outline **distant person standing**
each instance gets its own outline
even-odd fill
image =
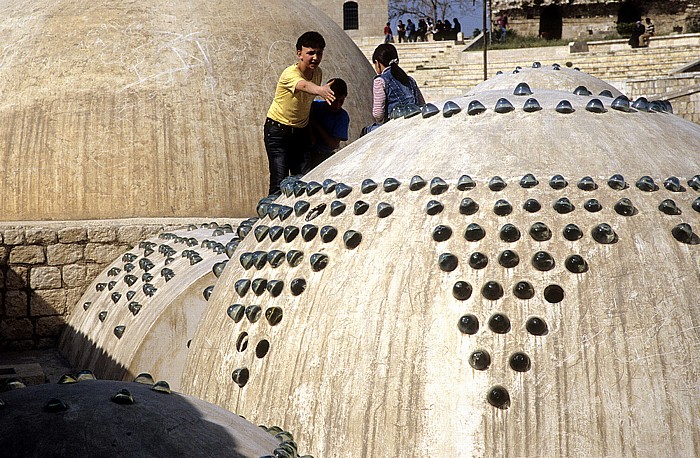
[[[505,13],[498,17],[498,18],[496,23],[499,31],[500,32],[498,41],[502,43],[506,40],[507,31],[508,23],[508,18],[506,14]]]
[[[410,18],[407,20],[406,31],[406,41],[409,42],[415,42],[416,40],[416,29],[415,25]]]
[[[420,19],[418,23],[416,34],[417,39],[419,39],[423,42],[427,41],[427,37],[428,27],[426,22],[424,19]]]
[[[389,43],[393,42],[393,36],[391,27],[389,22],[387,22],[384,28],[384,34],[385,36],[384,43]]]
[[[650,37],[655,36],[655,27],[650,18],[648,16],[645,21],[646,23],[645,28],[645,32],[640,36],[639,41],[639,45],[642,47],[648,47],[649,45]]]
[[[454,33],[457,34],[461,32],[461,24],[458,20],[457,18],[453,18],[453,26],[452,28]]]
[[[632,34],[628,42],[628,43],[632,48],[636,48],[640,47],[641,40],[641,36],[645,33],[645,27],[640,18],[634,25]]]
[[[397,31],[398,39],[399,43],[406,40],[405,39],[406,27],[403,23],[402,20],[399,20],[397,26]]]

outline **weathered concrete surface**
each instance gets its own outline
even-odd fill
[[[327,51],[322,66],[326,77],[344,77],[350,86],[347,107],[352,119],[352,139],[369,120],[372,70],[353,42],[332,20],[303,0],[255,2],[241,1],[110,0],[61,2],[1,0],[0,5],[0,163],[0,220],[60,220],[139,217],[249,216],[257,202],[268,190],[268,165],[261,131],[278,76],[285,67],[294,62],[296,38],[307,29],[317,29],[327,39]]]
[[[364,456],[513,456],[694,456],[700,454],[700,356],[700,296],[699,191],[687,183],[700,172],[700,127],[668,113],[612,110],[613,98],[573,95],[576,84],[558,92],[549,87],[551,75],[576,75],[575,71],[548,67],[513,76],[531,84],[532,96],[513,96],[516,81],[506,89],[478,89],[467,97],[455,99],[463,111],[447,118],[442,115],[395,120],[364,137],[305,177],[306,183],[331,178],[353,188],[347,195],[338,191],[290,194],[276,202],[291,207],[305,200],[311,209],[284,220],[286,226],[335,226],[339,235],[324,242],[319,235],[287,241],[245,239],[238,252],[302,251],[302,264],[245,268],[232,262],[220,279],[190,348],[183,391],[228,408],[255,422],[279,423],[309,445],[313,455],[327,457]],[[239,279],[283,280],[286,287],[280,296],[235,292]],[[261,307],[261,319],[234,321],[226,314],[230,304]],[[511,400],[498,409],[488,402],[488,394],[501,385]],[[671,233],[681,223],[689,223],[696,233],[687,243],[678,241]],[[606,244],[593,237],[601,223],[609,224],[615,234]],[[363,234],[359,246],[348,249],[342,239],[348,229]],[[644,192],[634,184],[644,175],[652,176],[659,190]],[[464,230],[473,222],[484,228],[483,238],[467,240]],[[516,109],[502,115],[493,110],[499,98],[509,99]],[[629,198],[635,210],[627,217],[614,208],[622,198]],[[488,352],[491,361],[479,370],[473,367],[476,351]],[[628,184],[620,191],[608,186],[608,179],[619,172]],[[507,249],[518,255],[519,263],[507,267],[499,260]],[[671,198],[681,211],[676,214],[662,213],[658,206]],[[522,106],[529,97],[537,98],[542,109],[528,114]],[[478,99],[487,109],[479,115],[467,115],[467,106]],[[469,314],[479,323],[476,329],[461,331],[458,325]],[[598,114],[585,109],[593,98],[600,98],[606,111]],[[555,190],[548,182],[556,173],[564,176],[569,185]],[[676,193],[662,184],[668,177],[678,177],[683,189]],[[458,280],[471,284],[471,294],[455,295],[453,289]],[[574,206],[571,212],[556,211],[555,203],[566,196]],[[290,283],[299,278],[306,280],[306,290],[294,296]],[[552,232],[544,238],[529,232],[540,221]],[[520,179],[530,172],[540,181],[533,187],[520,186]],[[474,189],[456,186],[463,173],[474,178]],[[566,238],[563,231],[570,223],[579,226],[580,237]],[[554,110],[562,100],[569,100],[575,112],[566,114]],[[516,295],[520,281],[530,283],[533,296]],[[401,183],[393,192],[382,189],[385,178],[395,178]],[[526,323],[536,317],[546,324],[539,333]],[[326,254],[327,266],[314,269],[310,261]],[[496,175],[503,178],[504,190],[487,185]],[[433,188],[429,182],[436,176],[445,180],[447,187]],[[330,215],[332,202],[343,202],[346,210]],[[539,251],[551,256],[552,265],[538,264]],[[597,185],[590,190],[578,182],[588,175]],[[454,265],[440,264],[442,254],[454,254]],[[392,214],[379,214],[381,202],[394,206]],[[479,208],[460,207],[465,197],[477,202]],[[427,180],[423,186],[409,185],[416,174]],[[523,208],[529,199],[536,199],[542,208]],[[486,266],[473,262],[477,252],[487,258]],[[379,185],[374,191],[361,183],[370,178]],[[354,209],[361,200],[368,204],[364,215]],[[507,223],[517,228],[517,238],[505,230]],[[497,202],[503,198],[513,207],[508,212]],[[265,216],[259,225],[281,224]],[[496,284],[503,292],[492,296]]]

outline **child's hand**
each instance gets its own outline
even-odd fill
[[[320,87],[319,93],[318,95],[324,99],[329,105],[335,100],[335,96],[333,91],[332,91],[330,87],[334,80],[330,80],[326,85]]]

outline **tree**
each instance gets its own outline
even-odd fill
[[[459,15],[459,12],[475,6],[475,0],[389,0],[389,15],[391,19],[406,15],[421,18],[430,17],[435,21]]]

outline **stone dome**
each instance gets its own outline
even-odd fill
[[[35,2],[6,2],[0,9],[0,39],[4,42],[0,70],[0,140],[2,155],[0,204],[3,220],[29,220],[191,216],[249,216],[260,196],[267,194],[268,166],[262,138],[262,128],[278,77],[284,67],[294,62],[296,37],[310,28],[323,34],[328,44],[322,66],[325,78],[342,77],[349,83],[349,96],[346,105],[352,120],[352,138],[356,138],[361,127],[369,123],[372,102],[359,94],[370,94],[373,70],[356,45],[332,20],[304,0],[267,1],[262,4],[240,1],[199,1],[179,2],[167,0],[120,2],[112,0],[59,3],[42,0]]]
[[[574,78],[588,85],[592,78],[573,70],[544,67],[523,74],[508,88],[488,88],[427,108],[422,115],[395,120],[359,140],[291,186],[272,204],[261,205],[259,226],[284,226],[286,237],[275,240],[246,238],[219,280],[190,347],[182,390],[225,407],[259,423],[279,422],[309,446],[313,455],[328,457],[361,456],[691,456],[699,448],[700,335],[695,328],[700,319],[700,239],[700,127],[669,113],[669,105],[594,95],[575,95],[576,80],[565,90],[551,88],[552,78]],[[262,312],[234,321],[226,312],[233,303]],[[250,284],[282,280],[285,289],[276,297]],[[284,263],[249,262],[273,253],[286,255]]]

